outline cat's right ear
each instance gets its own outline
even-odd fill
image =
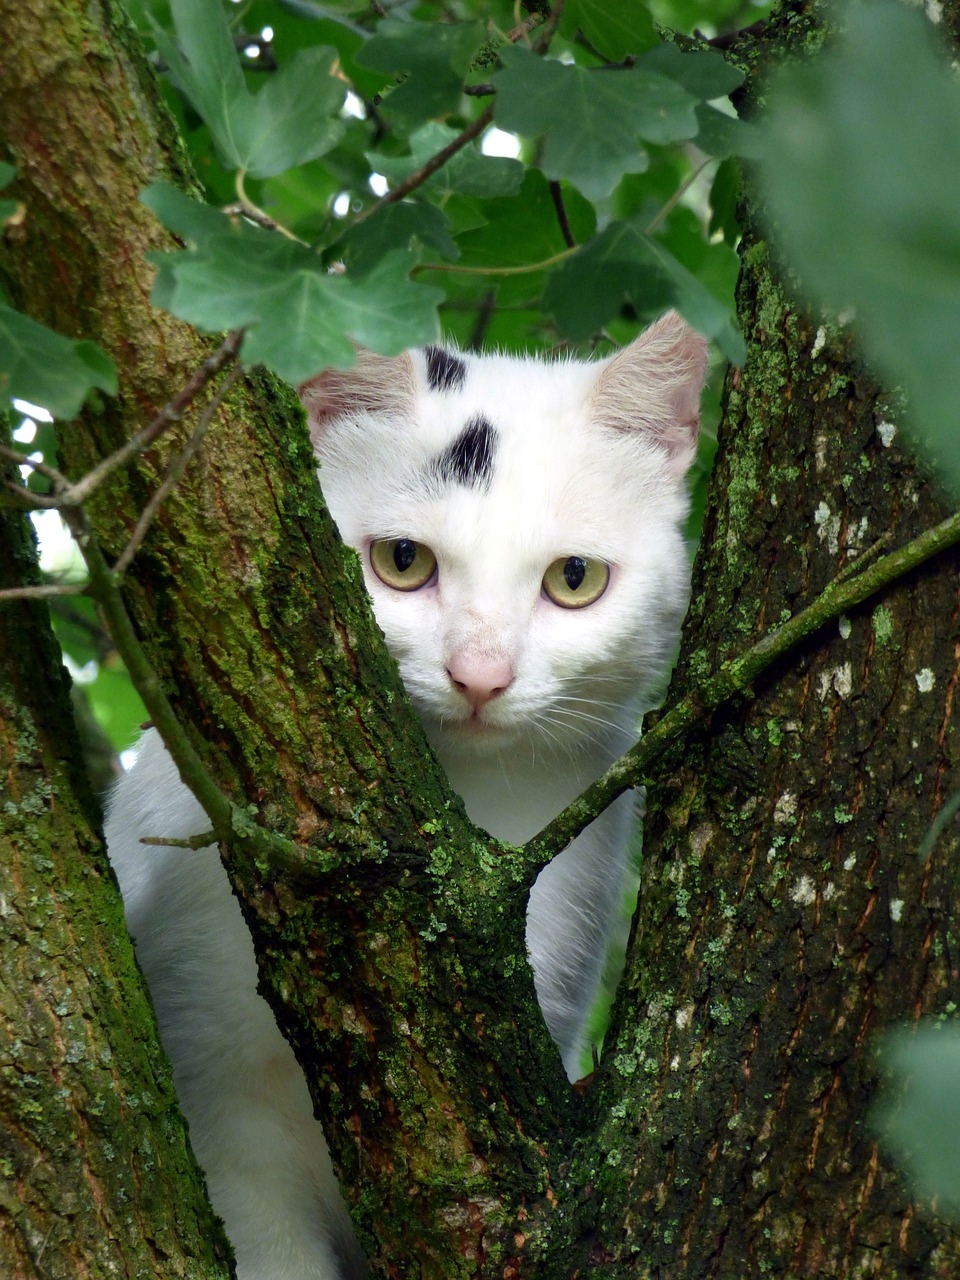
[[[301,384],[297,391],[307,414],[311,439],[316,447],[330,423],[347,415],[360,413],[406,416],[412,411],[417,392],[417,381],[413,360],[407,351],[396,357],[385,357],[358,347],[355,364],[349,369],[328,369]]]

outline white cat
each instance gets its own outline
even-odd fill
[[[530,838],[632,743],[639,713],[665,674],[686,604],[689,567],[681,530],[687,507],[683,478],[695,453],[706,345],[672,312],[612,358],[596,364],[454,354],[435,348],[387,359],[361,352],[352,370],[326,372],[302,388],[325,496],[343,537],[359,551],[376,615],[436,752],[473,822],[511,843]],[[260,996],[252,943],[214,848],[195,853],[140,845],[140,835],[186,837],[208,828],[208,822],[152,731],[113,794],[105,830],[194,1148],[237,1254],[238,1280],[340,1280],[365,1274],[302,1075]],[[544,870],[529,896],[527,940],[543,1014],[572,1080],[581,1073],[584,1021],[596,990],[623,889],[632,801],[625,795]]]

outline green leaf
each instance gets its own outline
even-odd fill
[[[762,136],[757,126],[720,111],[702,102],[696,109],[699,126],[696,143],[701,150],[712,156],[724,158],[734,155],[756,158],[762,153]]]
[[[719,53],[707,50],[682,52],[673,41],[664,41],[638,58],[638,66],[661,74],[677,83],[699,100],[706,101],[727,96],[742,84],[745,78],[743,73]]]
[[[92,342],[69,340],[0,302],[0,395],[9,400],[17,398],[45,408],[57,419],[71,419],[79,413],[89,392],[95,387],[113,396],[117,391],[117,372],[112,359]]]
[[[561,32],[570,37],[581,31],[586,40],[601,54],[613,62],[650,48],[659,41],[651,14],[647,8],[636,1],[624,5],[623,0],[568,0],[562,15]]]
[[[403,128],[410,129],[427,120],[456,110],[460,103],[464,80],[475,54],[487,36],[483,23],[439,23],[407,22],[389,17],[379,24],[376,34],[356,56],[357,64],[386,73],[406,73],[407,78],[385,96],[380,109]]]
[[[694,137],[699,127],[694,113],[695,99],[686,90],[655,71],[589,69],[540,58],[524,48],[505,48],[501,54],[504,69],[492,78],[497,88],[495,111],[498,127],[527,136],[545,136],[541,167],[549,179],[569,178],[588,198],[598,199],[610,194],[624,174],[644,171],[648,160],[639,138],[658,144]]]
[[[221,211],[188,196],[181,190],[165,182],[160,181],[150,185],[140,194],[140,201],[155,214],[164,227],[178,237],[186,241],[200,242],[207,237],[222,232],[229,221]]]
[[[269,177],[328,152],[341,135],[344,126],[336,115],[344,101],[346,87],[331,73],[338,54],[333,49],[311,48],[301,50],[274,72],[256,96],[248,91],[221,4],[195,0],[172,0],[171,6],[180,48],[159,28],[154,31],[158,45],[178,86],[210,128],[219,155],[225,166],[242,169],[256,177]]]
[[[269,177],[325,154],[342,136],[344,124],[336,115],[344,103],[346,88],[333,73],[337,57],[336,50],[317,47],[303,50],[269,76],[259,94],[247,98],[249,106],[245,116],[246,132],[242,140],[241,167],[254,176]]]
[[[718,301],[695,276],[655,239],[648,235],[637,220],[611,224],[552,273],[543,300],[545,308],[554,315],[561,330],[574,340],[584,339],[599,330],[628,303],[647,319],[674,305],[696,330],[715,341],[726,357],[736,364],[745,360],[745,346],[730,317],[729,309]]]
[[[882,1051],[883,1061],[896,1081],[896,1096],[888,1089],[874,1115],[874,1121],[889,1148],[904,1167],[914,1190],[925,1199],[936,1197],[938,1210],[957,1220],[960,1216],[960,1029],[955,1025],[937,1027],[928,1025],[916,1031],[904,1031],[886,1036]]]
[[[487,201],[483,207],[489,218],[485,226],[465,233],[459,237],[463,265],[488,268],[527,266],[553,258],[567,248],[547,181],[539,170],[528,170],[518,196]],[[473,277],[483,290],[495,287],[499,306],[525,304],[539,299],[545,287],[546,270],[521,275]],[[579,243],[588,240],[597,226],[594,207],[573,188],[563,192],[567,217],[574,237]],[[445,281],[452,292],[458,289],[458,276]]]
[[[247,330],[240,356],[246,363],[262,363],[295,385],[327,366],[348,367],[354,360],[353,340],[383,354],[395,354],[406,347],[435,341],[439,331],[436,308],[442,295],[438,290],[409,281],[410,253],[391,252],[363,275],[328,272],[317,254],[304,245],[208,209],[198,215],[186,210],[182,194],[157,184],[141,197],[167,225],[181,236],[188,225],[196,247],[178,253],[149,255],[162,268],[155,294],[172,313],[208,333],[244,326]]]
[[[19,207],[17,200],[0,200],[0,225],[16,215]],[[5,162],[0,162],[0,191],[12,182],[16,175],[15,167]]]
[[[911,418],[949,479],[960,489],[959,402],[956,374],[957,336],[960,331],[960,86],[924,14],[888,0],[877,0],[866,8],[847,8],[839,24],[843,36],[813,65],[793,70],[775,85],[761,176],[782,246],[813,299],[835,310],[855,308],[855,331],[866,352],[891,380],[902,382],[908,396]]]
[[[373,214],[348,229],[342,241],[343,259],[349,269],[362,273],[371,269],[384,254],[394,249],[401,249],[413,253],[418,260],[417,245],[433,248],[439,256],[448,259],[457,259],[460,253],[457,243],[450,236],[448,219],[440,209],[433,205],[423,202],[402,201],[383,206]]]
[[[726,159],[719,164],[711,186],[710,201],[711,214],[708,233],[712,236],[721,231],[725,243],[734,247],[739,239],[740,230],[737,218],[737,203],[740,191],[740,179],[739,166],[734,159]]]
[[[454,194],[484,198],[514,194],[519,188],[524,176],[524,166],[518,160],[484,155],[472,142],[452,156],[420,189],[442,199]],[[409,156],[387,156],[371,151],[366,154],[372,167],[397,185],[422,168],[424,164],[459,136],[457,131],[437,121],[431,121],[411,135]]]

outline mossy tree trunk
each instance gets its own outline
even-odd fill
[[[191,1278],[226,1277],[228,1248],[206,1202],[202,1181],[190,1153],[169,1073],[123,923],[120,905],[99,838],[97,809],[83,775],[59,651],[51,635],[45,604],[0,609],[0,1171],[0,1273],[12,1280],[81,1280],[119,1273]],[[29,583],[36,575],[30,526],[17,514],[0,510],[0,589]]]
[[[891,1019],[942,1010],[956,996],[949,838],[922,867],[914,849],[940,799],[957,781],[952,703],[956,656],[956,562],[931,566],[819,638],[662,763],[650,792],[643,893],[629,969],[598,1078],[575,1115],[537,1013],[520,949],[526,868],[471,831],[435,770],[359,592],[356,562],[337,545],[315,489],[305,433],[290,394],[266,378],[243,382],[136,560],[126,594],[138,630],[203,760],[226,790],[339,869],[286,871],[226,852],[256,938],[266,990],[305,1065],[375,1265],[411,1276],[572,1276],[584,1262],[611,1275],[947,1275],[957,1266],[955,1238],[913,1210],[863,1125],[874,1074],[869,1035]],[[64,436],[64,463],[78,473],[141,424],[182,384],[209,347],[151,307],[143,249],[166,246],[136,195],[158,176],[189,182],[181,152],[135,44],[111,6],[38,0],[3,8],[0,107],[28,215],[0,256],[5,282],[38,319],[100,341],[120,363],[123,393]],[[675,692],[809,598],[888,528],[902,541],[938,516],[935,497],[879,425],[892,415],[852,363],[842,334],[818,335],[783,296],[756,232],[749,233],[739,302],[751,358],[730,380],[721,451]],[[93,512],[104,548],[117,554],[174,446],[168,442],[119,479]],[[169,1195],[156,1206],[141,1192],[125,1241],[162,1240]],[[177,1246],[154,1250],[152,1275],[180,1275],[196,1239],[186,1227]],[[107,1271],[101,1255],[78,1234],[74,1250],[91,1276]],[[171,1211],[201,1225],[186,1172],[183,1196]],[[99,870],[79,879],[71,903],[78,912],[93,881],[111,891]],[[113,1098],[138,1096],[124,1060]],[[119,1165],[131,1169],[142,1137],[131,1131]],[[31,1007],[19,996],[9,1005],[12,1035]],[[21,1265],[14,1235],[0,1269]],[[34,678],[59,687],[59,678],[36,662]],[[101,915],[117,927],[116,897]],[[49,1240],[65,1238],[66,1210]]]
[[[536,1007],[522,940],[526,885],[520,862],[475,835],[436,767],[370,615],[355,557],[341,548],[319,496],[303,418],[290,391],[264,377],[249,377],[218,416],[204,454],[166,504],[124,587],[137,630],[205,764],[230,794],[255,806],[261,820],[315,850],[329,872],[310,860],[291,872],[224,850],[257,941],[264,987],[308,1072],[370,1252],[386,1266],[408,1255],[428,1275],[452,1277],[517,1252],[516,1219],[549,1213],[553,1140],[570,1107],[563,1074]],[[5,6],[0,111],[26,214],[3,248],[2,269],[10,293],[39,320],[101,342],[121,367],[122,394],[62,435],[62,463],[76,475],[144,424],[195,369],[211,345],[148,306],[152,273],[143,250],[171,245],[137,197],[157,177],[189,182],[180,149],[137,45],[114,6],[38,0],[27,7]],[[188,426],[184,426],[93,502],[93,521],[105,551],[117,555]]]
[[[753,690],[656,763],[649,786],[640,903],[614,1026],[583,1126],[589,1136],[582,1178],[593,1190],[586,1207],[597,1274],[672,1277],[954,1277],[960,1272],[960,1237],[927,1206],[917,1206],[876,1139],[869,1117],[879,1082],[877,1043],[885,1028],[952,1013],[960,999],[955,912],[960,896],[960,836],[954,823],[924,862],[917,851],[944,798],[960,787],[960,736],[954,697],[960,673],[960,556],[946,553],[815,635],[798,651],[765,673]],[[763,212],[756,191],[747,187],[738,313],[750,354],[744,367],[728,374],[723,420],[681,655],[666,706],[692,690],[705,675],[804,606],[881,540],[897,547],[949,514],[922,467],[903,449],[902,406],[879,390],[857,359],[846,330],[810,319],[784,288],[763,235]],[[752,50],[767,65],[816,38],[815,8],[787,8]]]

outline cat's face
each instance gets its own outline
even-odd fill
[[[434,730],[478,749],[497,749],[532,734],[565,750],[585,738],[606,740],[622,731],[623,707],[660,676],[672,649],[686,601],[687,557],[679,530],[687,508],[682,481],[697,436],[695,411],[703,370],[703,345],[678,321],[671,321],[667,342],[624,352],[601,365],[453,355],[433,349],[387,360],[363,354],[354,371],[325,376],[301,390],[311,415],[325,495],[342,535],[359,552],[376,614],[417,710]],[[648,421],[627,404],[638,380],[646,386]],[[682,376],[665,393],[662,374],[684,352]]]

